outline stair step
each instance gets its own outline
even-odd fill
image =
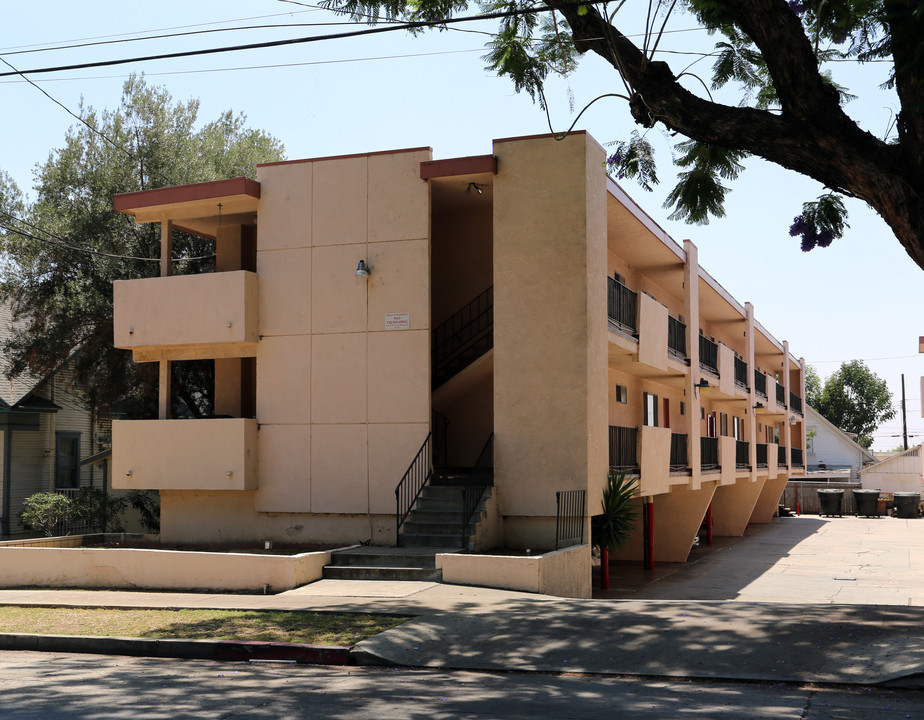
[[[411,512],[404,523],[463,523],[463,512],[455,508],[452,510],[432,510],[416,509]]]
[[[430,512],[436,512],[461,513],[461,500],[441,499],[419,498],[415,506],[415,510],[420,510]]]
[[[464,525],[461,521],[453,522],[424,522],[409,518],[402,526],[402,534],[417,534],[444,535],[450,537],[461,537]]]
[[[419,498],[428,499],[437,499],[462,500],[463,488],[456,485],[427,485],[422,488]]]
[[[442,578],[442,571],[434,568],[412,567],[358,566],[340,566],[328,565],[323,568],[322,575],[324,579],[374,580],[413,581],[425,581],[440,582]]]
[[[420,533],[408,533],[402,532],[399,541],[402,547],[446,547],[448,545],[456,549],[464,547],[461,537],[461,533],[453,540],[453,536],[442,534]]]

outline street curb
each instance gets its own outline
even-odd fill
[[[224,661],[277,661],[304,664],[342,665],[351,664],[351,648],[339,646],[321,646],[300,644],[251,641],[225,641],[84,636],[0,633],[0,650],[48,652],[84,653],[108,655],[122,655],[140,657],[213,660]]]

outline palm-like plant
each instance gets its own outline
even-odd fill
[[[620,547],[626,543],[635,525],[639,512],[637,505],[632,503],[637,491],[637,481],[635,477],[629,477],[624,470],[610,469],[606,485],[603,492],[601,514],[592,517],[591,534],[592,545],[600,549],[601,559],[601,589],[609,589],[609,551]]]

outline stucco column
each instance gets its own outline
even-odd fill
[[[757,455],[756,451],[757,437],[757,419],[755,407],[757,403],[755,381],[755,329],[754,308],[750,302],[745,302],[746,313],[745,350],[748,373],[747,383],[748,389],[748,397],[745,420],[745,430],[749,445],[749,464],[751,469],[750,478],[752,482],[757,482]]]
[[[700,321],[699,298],[699,269],[697,248],[688,238],[684,242],[687,260],[684,269],[685,311],[687,330],[687,353],[690,363],[690,370],[685,379],[685,393],[689,408],[689,433],[688,438],[689,460],[691,472],[691,488],[697,491],[701,486],[701,448],[700,443],[701,423],[700,419],[701,403],[697,386],[701,376],[699,354],[699,325]]]
[[[171,377],[171,362],[166,360],[160,360],[159,365],[158,403],[159,409],[158,419],[168,419],[170,415]],[[172,221],[165,218],[161,222],[161,261],[160,265],[161,277],[172,275]]]
[[[787,410],[785,415],[783,435],[781,439],[783,440],[786,450],[786,456],[787,474],[792,465],[791,440],[792,435],[790,422],[792,415],[792,410],[790,406],[791,400],[790,401],[791,376],[789,365],[790,354],[788,341],[783,340],[783,369],[784,399]]]

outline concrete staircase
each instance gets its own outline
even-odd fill
[[[461,551],[459,547],[399,547],[395,548],[367,546],[361,546],[332,552],[331,564],[323,568],[323,579],[376,580],[405,580],[439,582],[442,578],[442,571],[435,568],[435,554],[440,553],[453,553]]]

